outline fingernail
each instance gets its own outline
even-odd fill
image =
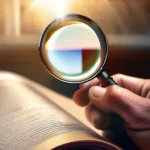
[[[80,84],[80,88],[82,88],[88,85],[89,83],[88,82],[86,83]]]
[[[80,84],[79,87],[81,88],[85,85],[82,84]]]
[[[96,98],[101,96],[102,93],[104,89],[102,89],[102,88],[98,86],[93,86],[95,87],[91,87],[89,91],[89,95]]]
[[[84,87],[89,85],[90,83],[91,82],[87,82],[80,85],[82,86],[80,87]]]

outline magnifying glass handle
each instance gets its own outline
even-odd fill
[[[100,82],[102,87],[106,87],[112,85],[117,85],[117,83],[112,79],[114,78],[110,77],[110,76],[106,71],[102,71],[97,75],[97,79],[98,78]]]

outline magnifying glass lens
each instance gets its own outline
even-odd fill
[[[69,20],[65,21],[59,22],[61,23],[56,22],[55,25],[53,24],[48,27],[44,33],[42,38],[41,43],[40,51],[42,59],[46,67],[51,74],[57,78],[64,81],[69,82],[76,83],[83,82],[92,77],[98,72],[102,65],[104,55],[101,49],[101,42],[98,36],[93,28],[89,25],[81,21],[76,21]]]

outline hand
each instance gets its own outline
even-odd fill
[[[85,111],[86,118],[97,128],[103,130],[108,129],[111,123],[110,118],[108,115],[110,113],[114,113],[118,114],[121,118],[123,118],[125,122],[124,126],[127,134],[138,148],[141,150],[146,150],[150,149],[150,80],[146,79],[140,79],[123,75],[118,74],[113,76],[113,79],[117,82],[119,86],[115,85],[110,86],[106,88],[104,88],[100,87],[100,84],[97,78],[87,83],[80,85],[80,89],[74,94],[73,98],[75,103],[81,106],[86,106]]]

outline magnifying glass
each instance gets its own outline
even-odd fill
[[[40,54],[41,59],[44,65],[51,75],[60,80],[67,83],[80,84],[91,80],[96,77],[98,78],[100,82],[102,87],[106,87],[112,85],[116,85],[116,83],[103,68],[106,62],[108,55],[108,46],[106,38],[103,32],[99,26],[92,20],[88,17],[76,14],[70,14],[58,19],[57,19],[50,23],[43,33],[41,37],[39,48]],[[111,114],[112,123],[110,129],[118,131],[118,126],[122,125],[123,120],[119,116],[115,114]]]
[[[106,62],[108,54],[108,47],[106,38],[103,32],[99,26],[95,22],[89,18],[81,15],[74,14],[70,14],[58,19],[57,19],[50,23],[43,33],[41,38],[39,47],[41,60],[51,75],[60,80],[64,82],[77,84],[86,82],[96,77],[100,80],[100,82],[103,87],[111,85],[116,84],[113,80],[103,68]]]

